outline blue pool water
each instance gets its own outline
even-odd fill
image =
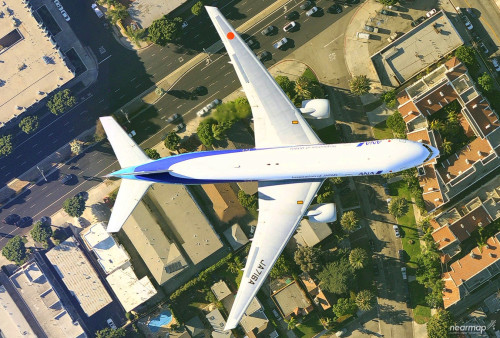
[[[172,315],[170,311],[169,310],[165,310],[156,317],[153,318],[149,321],[148,326],[151,332],[155,333],[156,332],[162,327],[169,324],[170,323],[172,319]]]

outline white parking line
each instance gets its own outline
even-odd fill
[[[155,56],[156,54],[155,53],[150,56]]]
[[[104,99],[102,99],[98,102],[100,103],[104,102]]]
[[[332,40],[327,44],[323,46],[325,48],[326,47],[335,41],[342,36],[344,35],[342,34],[336,37],[336,38]]]
[[[137,80],[136,79],[136,77],[135,77],[131,79],[130,82]]]
[[[120,89],[119,87],[116,91],[115,89],[115,93],[119,91]]]
[[[143,83],[140,83],[134,87],[137,88],[141,86],[142,84]]]
[[[169,57],[168,56],[168,55],[164,57],[161,59],[164,60]]]
[[[118,99],[121,99],[125,97],[126,95],[125,94],[119,97],[121,98]]]
[[[100,64],[110,58],[112,55],[110,55],[104,59],[97,64]]]
[[[86,113],[88,111],[84,110],[82,111],[81,111],[79,115],[82,115]]]

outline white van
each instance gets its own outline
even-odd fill
[[[371,37],[372,36],[368,33],[361,32],[357,32],[356,35],[358,39],[364,39],[369,40]]]

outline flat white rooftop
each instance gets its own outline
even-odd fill
[[[3,0],[0,4],[0,11],[4,11],[4,16],[0,20],[0,45],[5,46],[0,52],[1,69],[0,76],[0,123],[4,123],[22,112],[23,108],[26,108],[75,77],[67,67],[47,35],[40,27],[28,8],[19,0]]]
[[[83,310],[89,317],[113,301],[107,292],[89,261],[78,246],[74,237],[70,237],[65,241],[52,249],[45,254],[69,290],[78,300]]]
[[[154,287],[146,275],[139,281],[131,266],[118,269],[113,272],[113,273],[106,277],[107,280],[126,312],[129,312],[152,297],[157,293]]]
[[[139,24],[142,28],[146,28],[150,26],[153,21],[160,18],[165,15],[169,13],[188,0],[171,0],[167,1],[153,0],[136,0],[132,1],[128,10],[131,18]]]
[[[108,274],[112,273],[116,269],[120,267],[129,261],[129,258],[125,250],[118,245],[105,229],[105,226],[103,222],[92,225],[80,233],[80,235],[89,249],[94,251],[103,270]]]
[[[36,336],[29,325],[12,298],[10,296],[3,285],[0,285],[0,332],[0,336],[2,335],[6,337],[36,337]]]

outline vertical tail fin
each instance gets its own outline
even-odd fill
[[[142,150],[127,134],[111,116],[100,117],[100,120],[119,162],[122,168],[126,167],[137,166],[151,161],[148,157]],[[108,223],[107,232],[115,232],[119,231],[152,183],[145,181],[130,179],[122,179],[121,185],[115,202],[111,217]]]

